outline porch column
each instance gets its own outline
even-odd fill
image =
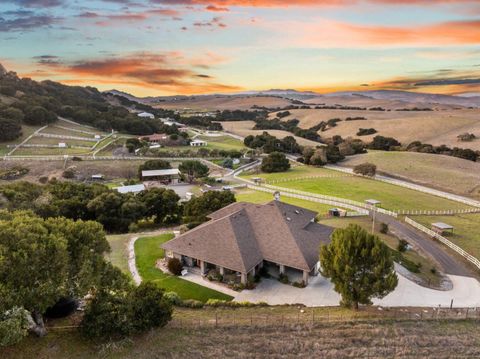
[[[304,270],[303,273],[303,281],[305,285],[308,285],[309,273],[309,272]]]
[[[251,271],[251,274],[254,278],[256,271],[255,266]]]
[[[247,284],[247,274],[245,273],[241,273],[241,283],[245,285]]]
[[[202,275],[206,274],[205,273],[206,266],[205,265],[205,261],[201,260],[199,260],[200,264],[200,270]]]
[[[225,271],[224,267],[219,267],[219,271],[220,275],[224,276],[225,275]]]
[[[279,266],[279,273],[281,274],[285,274],[285,266],[281,264]]]

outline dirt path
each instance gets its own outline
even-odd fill
[[[155,236],[167,233],[173,232],[177,228],[169,228],[167,229],[161,229],[156,231],[150,232],[145,232],[132,234],[132,237],[129,239],[127,247],[128,255],[128,267],[133,279],[134,283],[138,285],[143,281],[138,271],[136,264],[136,259],[135,250],[134,246],[137,239],[142,237],[146,237]]]

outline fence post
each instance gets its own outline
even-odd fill
[[[216,310],[215,315],[215,326],[217,329],[218,325],[218,313]]]

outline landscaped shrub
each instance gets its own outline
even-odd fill
[[[191,299],[187,299],[182,302],[181,306],[184,307],[197,309],[198,308],[202,308],[204,307],[204,303],[200,301]]]
[[[164,294],[164,298],[173,305],[179,306],[182,305],[182,300],[178,295],[176,292],[167,292]]]
[[[183,266],[181,262],[178,258],[169,258],[167,263],[167,267],[170,272],[174,275],[178,276],[182,274],[181,273],[183,268]]]
[[[387,234],[389,231],[389,225],[387,223],[381,222],[380,225],[380,233]]]
[[[402,253],[406,251],[408,247],[408,242],[406,240],[402,239],[400,239],[397,248],[397,250]]]
[[[235,291],[243,291],[241,290],[245,289],[245,285],[242,283],[229,283],[229,288],[230,288]]]
[[[278,279],[281,283],[285,284],[289,284],[290,282],[288,276],[288,275],[281,273],[280,272]]]
[[[214,270],[210,270],[208,274],[207,275],[207,279],[211,281],[216,281],[221,282],[223,279],[223,277],[218,271]]]
[[[301,281],[296,281],[292,283],[293,286],[299,288],[305,288],[306,286],[303,280]]]

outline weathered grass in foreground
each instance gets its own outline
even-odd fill
[[[401,209],[406,210],[436,210],[463,209],[467,207],[466,205],[417,191],[366,178],[354,176],[343,176],[340,172],[306,166],[297,166],[286,172],[271,174],[260,174],[259,176],[269,181],[282,181],[286,179],[291,179],[308,176],[326,176],[334,174],[339,175],[336,177],[321,177],[310,179],[302,179],[275,183],[276,186],[343,198],[350,199],[362,202],[371,198],[376,199],[381,201],[381,207],[393,210]],[[255,174],[246,177],[253,177],[258,176]]]
[[[179,309],[175,311],[173,322],[165,328],[154,330],[143,335],[111,343],[94,343],[83,340],[76,331],[53,330],[44,338],[30,337],[18,345],[4,350],[1,358],[10,359],[28,358],[51,359],[103,358],[110,359],[133,358],[137,359],[164,358],[261,358],[265,357],[286,358],[302,357],[335,358],[420,358],[433,357],[441,359],[454,357],[473,358],[480,356],[480,333],[477,320],[406,320],[398,321],[386,319],[395,311],[379,311],[374,308],[356,313],[340,308],[316,308],[314,315],[317,319],[313,328],[309,323],[312,317],[312,310],[307,308],[303,313],[295,306],[290,307],[190,310]],[[220,321],[217,329],[214,320],[216,312]],[[396,310],[401,317],[403,312]],[[232,321],[234,315],[237,321]]]
[[[231,300],[232,297],[216,291],[185,280],[175,276],[164,273],[155,266],[156,262],[164,256],[164,252],[160,245],[165,242],[173,238],[173,234],[168,233],[157,236],[139,238],[135,243],[136,262],[139,273],[143,280],[154,282],[167,291],[174,291],[183,299],[193,299],[205,302],[210,298],[226,300]]]

